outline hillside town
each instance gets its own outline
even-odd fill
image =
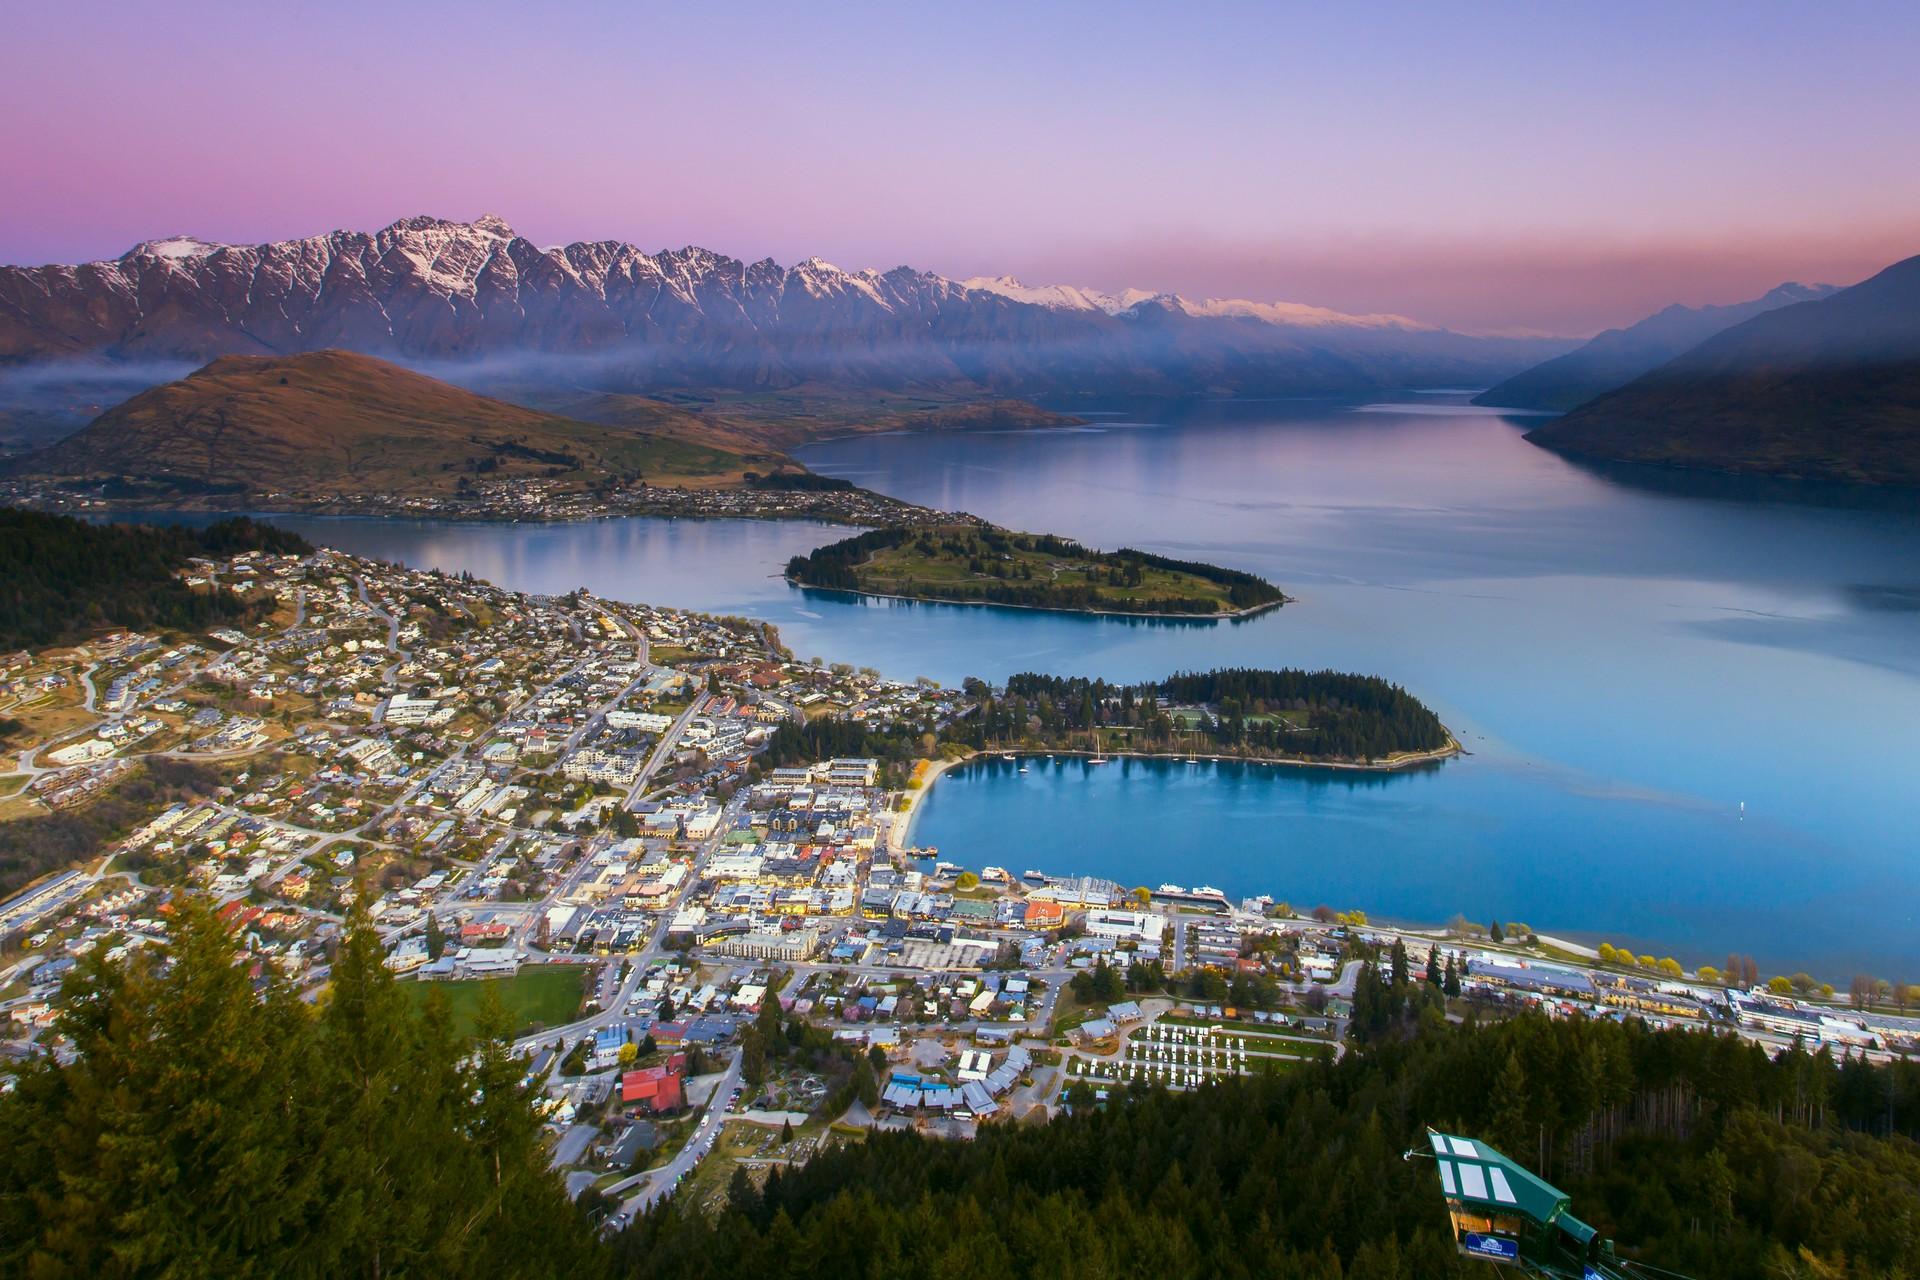
[[[872,527],[914,524],[974,524],[978,518],[962,513],[936,511],[852,485],[830,482],[806,473],[784,473],[773,478],[732,485],[679,485],[638,481],[583,488],[576,482],[544,477],[472,477],[455,493],[330,489],[239,490],[202,494],[173,491],[133,496],[98,484],[72,483],[42,478],[0,478],[0,504],[69,513],[162,509],[243,510],[315,514],[525,522],[553,522],[629,516],[717,519],[798,519]]]
[[[1552,1017],[1627,1018],[1884,1061],[1920,1050],[1909,989],[1825,989],[1802,974],[1765,981],[1737,956],[1725,971],[1539,935],[1524,925],[1385,926],[1362,915],[1171,884],[1147,886],[950,860],[912,843],[911,815],[934,770],[870,756],[787,760],[780,737],[821,719],[937,737],[972,707],[963,691],[794,658],[764,624],[574,595],[545,598],[322,550],[309,555],[245,554],[193,563],[188,585],[257,600],[256,621],[195,635],[110,632],[76,646],[0,655],[0,714],[7,726],[0,820],[65,814],[93,835],[79,859],[51,860],[0,904],[0,1050],[9,1062],[65,1051],[58,1025],[64,980],[90,952],[118,958],[164,943],[179,895],[204,895],[241,940],[257,983],[277,976],[318,1002],[349,921],[367,919],[384,940],[387,967],[410,994],[440,993],[468,1020],[484,989],[506,1005],[569,1192],[599,1204],[611,1229],[689,1180],[701,1196],[880,1128],[967,1138],[985,1126],[1091,1105],[1137,1083],[1185,1090],[1222,1077],[1297,1070],[1347,1051],[1379,973],[1432,987],[1432,1003],[1453,1021],[1538,1009]]]

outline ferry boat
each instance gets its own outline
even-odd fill
[[[1032,869],[1028,869],[1023,874],[1022,879],[1030,882],[1045,884],[1047,877],[1042,871]]]

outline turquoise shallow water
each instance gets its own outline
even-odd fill
[[[339,546],[548,592],[584,585],[608,595],[769,618],[798,652],[947,681],[1032,669],[1137,678],[1224,664],[1328,666],[1386,674],[1434,705],[1474,754],[1433,771],[1379,778],[1317,772],[1133,764],[1015,771],[990,765],[949,774],[930,797],[915,835],[962,862],[1104,873],[1131,882],[1195,882],[1418,919],[1491,915],[1716,962],[1730,949],[1755,953],[1764,967],[1920,977],[1920,796],[1910,755],[1920,723],[1920,514],[1911,498],[1579,467],[1522,441],[1524,424],[1434,394],[1395,404],[1300,402],[1110,406],[1079,430],[856,438],[804,449],[809,465],[904,498],[1113,546],[1128,544],[1257,570],[1300,601],[1246,623],[1185,625],[862,600],[790,588],[776,574],[787,558],[846,531],[800,524],[619,520],[551,527],[312,519],[282,521]]]

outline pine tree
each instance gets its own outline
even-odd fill
[[[1527,1076],[1516,1049],[1509,1053],[1493,1087],[1492,1114],[1488,1129],[1492,1144],[1505,1154],[1526,1163],[1532,1142],[1532,1126],[1530,1120],[1531,1101]]]
[[[332,970],[332,987],[319,1013],[297,998],[270,966],[255,966],[206,904],[177,897],[164,951],[138,951],[115,963],[99,947],[82,960],[59,1028],[72,1042],[72,1062],[38,1061],[22,1068],[14,1094],[0,1097],[0,1273],[272,1277],[470,1274],[529,1275],[597,1266],[591,1235],[548,1169],[540,1129],[496,999],[468,1068],[444,996],[437,993],[416,1013],[384,966],[379,939],[360,915],[352,917]]]
[[[742,1037],[742,1077],[749,1088],[757,1091],[765,1080],[767,1072],[767,1047],[757,1027],[752,1027]]]
[[[856,1063],[854,1075],[854,1087],[856,1096],[862,1104],[869,1108],[874,1107],[879,1102],[880,1091],[877,1076],[871,1061],[863,1055]]]

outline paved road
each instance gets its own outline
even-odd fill
[[[726,1110],[732,1091],[740,1082],[743,1060],[743,1053],[736,1048],[726,1071],[710,1096],[707,1110],[696,1132],[667,1164],[614,1184],[607,1189],[608,1196],[634,1189],[634,1194],[626,1198],[618,1217],[624,1222],[649,1209],[683,1180],[711,1150],[726,1121]]]
[[[626,796],[624,803],[630,807],[644,794],[648,783],[666,761],[690,722],[706,704],[708,695],[702,690],[662,737],[654,752]]]
[[[729,821],[723,820],[712,835],[695,851],[692,868],[668,904],[656,914],[652,935],[644,948],[626,957],[630,962],[629,971],[615,998],[598,1013],[557,1028],[549,1028],[516,1042],[516,1049],[529,1052],[557,1037],[571,1040],[625,1015],[626,1007],[645,977],[649,964],[663,952],[667,925],[699,884],[699,870],[729,828]],[[664,760],[702,700],[698,699],[666,734],[636,784],[636,790],[643,788],[650,775]],[[557,900],[557,892],[538,903],[541,912]],[[577,877],[569,876],[569,885]],[[728,815],[735,811],[730,805]]]
[[[598,1130],[596,1126],[589,1124],[574,1124],[563,1133],[555,1144],[549,1167],[556,1169],[576,1163],[587,1149]]]

